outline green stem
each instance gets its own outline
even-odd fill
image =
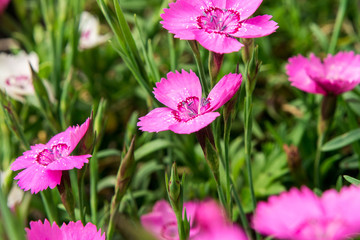
[[[226,184],[226,207],[229,218],[232,219],[231,195],[230,176],[230,168],[229,149],[230,135],[231,121],[231,117],[230,117],[225,121],[224,126],[224,152],[225,164]]]
[[[204,67],[200,54],[197,43],[196,41],[188,41],[190,45],[194,55],[197,66],[200,76],[200,80],[202,87],[203,91],[204,91],[206,96],[208,95],[209,91],[209,86],[206,80],[206,77]]]
[[[231,187],[233,195],[234,198],[237,205],[239,209],[240,217],[242,224],[243,227],[249,239],[252,240],[251,230],[250,229],[249,224],[244,211],[242,207],[242,205],[238,196],[233,185]]]
[[[56,210],[49,200],[47,196],[46,195],[45,191],[40,191],[41,198],[43,202],[46,214],[50,223],[57,222],[57,219]]]
[[[316,188],[320,188],[320,168],[321,150],[324,141],[325,133],[326,132],[321,132],[318,137],[317,144],[316,155],[314,163],[314,185]]]
[[[177,221],[178,228],[179,234],[179,239],[182,240],[186,240],[186,237],[183,223],[182,214],[180,211],[175,211],[175,213]]]
[[[335,50],[339,35],[346,11],[347,4],[348,0],[340,0],[340,5],[338,10],[336,19],[332,36],[330,42],[329,46],[328,53],[333,54],[335,53]]]

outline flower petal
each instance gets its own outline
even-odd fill
[[[70,127],[72,130],[70,136],[70,147],[69,151],[70,153],[75,149],[79,142],[83,137],[87,131],[89,127],[90,122],[90,118],[87,118],[85,122],[81,125],[80,126],[78,125]]]
[[[273,17],[270,15],[260,15],[262,16],[258,16],[246,20],[241,23],[241,26],[237,32],[231,35],[236,37],[243,38],[256,38],[266,36],[274,32],[278,27],[277,23],[274,21],[268,21]]]
[[[210,103],[210,107],[207,111],[207,112],[216,110],[219,108],[232,98],[233,96],[238,90],[241,84],[242,80],[242,75],[240,74],[234,74],[230,73],[230,74],[225,75],[214,87],[210,92],[208,96],[208,99]]]
[[[210,112],[203,114],[196,117],[185,122],[179,122],[176,124],[169,126],[169,130],[179,134],[189,134],[198,131],[203,128],[210,124],[212,122],[219,116],[220,116],[220,113],[216,112]]]
[[[291,85],[303,91],[316,94],[326,94],[326,91],[313,80],[308,74],[306,69],[308,69],[310,64],[308,59],[300,55],[299,55],[289,59],[289,63],[286,66],[286,72],[289,77],[289,81],[291,82]],[[311,62],[316,64],[315,59]]]
[[[60,183],[62,174],[62,171],[57,171],[47,170],[45,167],[38,164],[33,164],[33,165],[25,169],[18,174],[14,179],[20,180],[18,182],[19,187],[25,191],[31,190],[31,193],[37,193],[40,191],[47,189],[49,187],[52,189],[56,187]]]
[[[86,240],[105,240],[105,234],[103,233],[102,235],[101,230],[101,229],[97,230],[97,226],[92,223],[88,222],[84,227],[81,221],[80,220],[76,222],[70,222],[66,225],[64,222],[62,226],[61,225],[61,230],[63,235],[63,239],[67,239]]]
[[[22,154],[24,155],[19,157],[11,164],[11,170],[14,171],[15,171],[29,167],[34,164],[34,161],[36,161],[37,154],[46,148],[46,145],[42,144],[37,144],[33,146],[31,146],[31,150],[26,151]]]
[[[242,43],[241,43],[236,39],[232,37],[225,34],[217,33],[209,33],[203,30],[196,30],[198,31],[194,31],[195,37],[196,35],[196,40],[205,48],[213,52],[220,53],[220,54],[227,53],[236,52],[240,50],[243,45]]]
[[[253,228],[261,233],[274,236],[274,237],[282,239],[311,239],[303,236],[299,236],[299,234],[308,234],[304,232],[300,233],[302,227],[306,227],[306,225],[311,224],[311,220],[321,219],[324,215],[321,206],[320,200],[312,191],[305,187],[300,190],[294,188],[277,196],[273,196],[269,198],[268,202],[260,202],[257,206],[253,220]]]
[[[193,30],[198,28],[197,20],[197,16],[201,15],[202,11],[201,6],[198,1],[179,0],[174,3],[169,3],[169,9],[164,9],[164,13],[159,16],[164,20],[160,22],[166,30],[167,29],[170,33],[175,34],[175,38],[179,38],[185,40],[195,40],[195,35],[193,34]]]
[[[202,91],[201,86],[199,79],[194,72],[190,71],[189,73],[184,70],[180,73],[176,71],[175,73],[171,72],[167,73],[167,79],[163,78],[156,85],[153,92],[157,100],[165,105],[170,108],[176,110],[178,109],[178,104],[185,100],[189,97],[193,97],[194,96],[199,98],[197,99],[201,99],[202,95]]]
[[[29,228],[25,228],[25,229],[27,233],[27,239],[30,240],[37,240],[41,239],[54,240],[62,240],[63,238],[61,230],[55,222],[51,225],[47,219],[46,218],[42,224],[41,220],[35,221],[31,221],[30,224],[30,230]]]
[[[90,158],[92,156],[89,154],[85,155],[75,156],[70,156],[64,157],[50,163],[47,167],[47,169],[52,170],[70,170],[76,168],[80,169],[83,167],[84,163],[88,163],[88,158]]]
[[[140,121],[136,125],[140,127],[139,129],[143,131],[153,132],[157,132],[169,130],[169,126],[177,123],[177,121],[174,116],[173,111],[172,109],[163,107],[164,108],[157,108],[148,113],[147,115],[139,118]]]
[[[238,11],[240,14],[241,20],[247,19],[250,16],[255,12],[262,2],[262,0],[226,0],[226,9],[232,9]]]

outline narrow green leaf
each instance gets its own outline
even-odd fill
[[[159,150],[174,146],[173,143],[167,140],[159,139],[157,139],[145,144],[137,149],[135,152],[135,158],[137,162],[146,156]]]
[[[348,145],[356,141],[360,140],[360,128],[354,130],[352,130],[333,139],[324,144],[321,150],[324,151],[330,151],[338,149]]]
[[[349,176],[347,175],[343,175],[344,179],[348,181],[350,183],[354,185],[360,185],[360,180],[357,179]]]

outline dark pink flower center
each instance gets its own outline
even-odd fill
[[[178,232],[177,224],[174,220],[174,222],[170,222],[162,226],[161,233],[161,235],[164,239],[169,240],[175,240],[179,239]]]
[[[89,39],[91,31],[89,30],[85,31],[81,33],[81,38],[85,39]]]
[[[208,99],[202,98],[200,102],[198,97],[192,96],[194,97],[189,97],[185,100],[179,103],[177,108],[179,109],[176,112],[175,110],[172,112],[177,120],[180,121],[188,121],[200,115],[210,108],[210,103]]]
[[[31,80],[29,76],[24,75],[20,75],[18,76],[11,76],[9,77],[5,80],[5,84],[9,86],[18,88],[19,89],[25,89],[31,84]]]
[[[240,17],[240,13],[234,10],[221,9],[216,7],[210,7],[204,11],[203,10],[203,15],[197,17],[197,21],[199,29],[204,29],[206,32],[211,33],[228,34],[232,34],[236,33],[241,26]]]
[[[68,152],[69,146],[63,143],[59,143],[59,144],[52,146],[52,148],[46,148],[44,149],[37,155],[36,160],[39,164],[46,166],[54,161],[59,159],[63,157],[68,155]]]

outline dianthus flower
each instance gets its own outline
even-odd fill
[[[277,196],[273,196],[269,198],[268,202],[259,202],[253,218],[253,225],[254,229],[266,235],[270,235],[276,238],[294,240],[336,240],[347,239],[360,234],[360,214],[356,214],[360,212],[360,188],[353,186],[345,187],[339,192],[333,189],[324,192],[321,198],[305,187],[298,189],[294,188]]]
[[[188,202],[184,203],[184,208],[190,221],[190,229],[189,240],[220,240],[224,239],[229,240],[243,240],[247,239],[242,230],[237,226],[232,224],[228,221],[222,208],[218,206],[218,204],[213,201],[206,201],[202,202]],[[151,213],[146,214],[141,217],[141,222],[145,229],[153,233],[160,240],[179,240],[177,222],[176,217],[169,203],[163,200],[161,200],[155,204]]]
[[[94,16],[88,12],[84,11],[81,15],[80,19],[79,28],[81,36],[80,35],[79,44],[79,48],[83,50],[84,49],[89,49],[106,42],[110,38],[110,34],[102,35],[99,34],[100,26],[99,20]]]
[[[51,225],[47,219],[45,219],[43,224],[41,220],[35,221],[30,222],[30,229],[28,228],[25,229],[27,233],[27,239],[30,240],[105,240],[105,234],[101,234],[101,229],[97,230],[97,227],[93,224],[89,222],[84,227],[81,221],[74,222],[70,222],[66,225],[64,222],[60,229],[55,222]]]
[[[156,85],[153,92],[157,100],[167,106],[154,109],[144,117],[139,118],[138,126],[140,126],[140,130],[151,132],[157,132],[169,130],[181,134],[189,134],[200,130],[208,125],[220,115],[218,112],[214,112],[229,100],[230,100],[239,88],[242,80],[241,74],[229,74],[223,77],[214,87],[209,94],[207,98],[202,98],[202,90],[200,82],[195,73],[191,71],[189,73],[183,70],[181,73],[177,72],[173,73],[171,72],[167,74],[167,79],[163,78]]]
[[[290,58],[289,62],[286,66],[287,74],[289,76],[289,80],[293,86],[303,91],[316,94],[329,95],[338,95],[344,92],[352,90],[357,85],[360,83],[360,55],[356,55],[352,52],[340,52],[333,56],[329,54],[324,60],[323,62],[313,54],[310,55],[310,60],[300,55]]]
[[[234,38],[256,38],[266,36],[274,32],[278,27],[276,22],[270,20],[273,16],[267,15],[257,16],[253,18],[249,18],[261,4],[262,0],[179,0],[174,3],[169,3],[169,9],[164,9],[164,13],[161,16],[163,20],[161,23],[165,29],[169,30],[169,32],[175,34],[175,37],[184,40],[196,40],[205,48],[213,52],[223,54],[238,51],[244,45]]]
[[[35,95],[34,88],[32,82],[32,75],[29,63],[35,71],[38,71],[39,65],[39,60],[38,56],[34,53],[27,54],[21,51],[18,55],[10,55],[2,53],[0,55],[0,89],[8,95],[13,98],[19,101],[24,101],[24,96]]]
[[[54,188],[60,184],[63,170],[69,170],[75,168],[79,169],[83,167],[84,163],[88,163],[88,158],[92,156],[90,154],[75,156],[70,156],[70,155],[86,132],[89,126],[89,118],[80,126],[76,126],[70,127],[65,131],[58,134],[51,138],[47,144],[38,144],[31,146],[31,150],[26,151],[11,164],[11,170],[16,171],[24,168],[14,179],[19,180],[18,184],[20,188],[26,191],[31,189],[31,193],[36,193],[49,187]]]

